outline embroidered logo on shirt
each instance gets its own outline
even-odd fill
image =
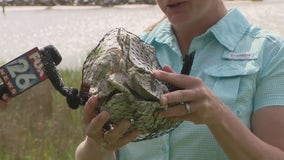
[[[245,52],[241,53],[230,52],[230,53],[223,55],[223,58],[231,59],[240,60],[245,60],[254,59],[256,58],[254,53],[249,52]]]

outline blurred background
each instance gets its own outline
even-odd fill
[[[16,6],[23,5],[47,5],[51,6],[58,5],[110,5],[127,4],[139,3],[142,4],[155,4],[155,0],[0,0],[0,2],[2,1],[6,1],[6,4],[9,5],[18,5]]]
[[[60,73],[67,86],[72,86],[78,89],[81,82],[81,67],[89,51],[95,47],[106,32],[114,28],[122,27],[135,34],[141,34],[149,26],[163,17],[162,13],[159,9],[154,0],[0,0],[2,8],[0,15],[0,66],[35,47],[41,48],[52,43],[61,53],[63,59],[61,63],[58,67]],[[74,152],[77,146],[84,138],[84,128],[81,122],[82,107],[76,110],[69,109],[64,99],[51,85],[47,79],[46,81],[34,87],[28,91],[14,98],[9,104],[7,109],[0,111],[0,160],[52,160],[56,159],[63,160],[70,160],[74,159]],[[284,0],[242,1],[232,0],[225,2],[228,8],[239,8],[249,20],[252,23],[282,36],[284,36]]]

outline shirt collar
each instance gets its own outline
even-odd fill
[[[232,9],[230,12],[208,30],[208,31],[212,32],[217,40],[224,46],[231,51],[233,51],[247,30],[250,26],[249,22],[246,19],[240,12],[238,9]]]
[[[219,42],[221,44],[228,49],[228,50],[233,51],[236,46],[247,30],[250,26],[249,22],[246,19],[241,13],[238,9],[234,8],[225,16],[214,25],[210,28],[209,28],[207,32],[199,36],[200,37],[210,33],[213,33],[214,36]],[[150,32],[147,35],[145,41],[149,43],[150,43],[154,40],[159,43],[164,43],[175,49],[179,46],[176,45],[177,42],[175,37],[172,31],[170,23],[167,18],[165,19],[156,27]]]

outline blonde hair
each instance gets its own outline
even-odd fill
[[[151,31],[161,22],[168,17],[165,16],[156,22],[147,27],[144,31],[146,32],[150,32]]]

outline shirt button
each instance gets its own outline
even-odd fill
[[[235,111],[238,116],[242,115],[241,114],[241,111],[238,109]]]

